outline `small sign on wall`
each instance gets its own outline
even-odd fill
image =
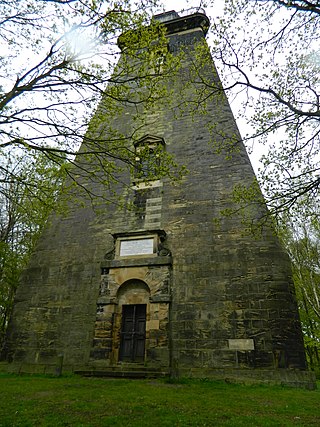
[[[231,350],[237,350],[241,351],[250,350],[254,350],[254,340],[252,339],[229,339],[228,342],[230,351]]]
[[[127,256],[142,255],[153,254],[154,252],[154,238],[147,238],[143,239],[138,239],[122,240],[120,243],[120,256]]]

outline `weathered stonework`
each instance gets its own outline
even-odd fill
[[[122,312],[122,305],[127,304],[132,305],[145,304],[147,308],[145,345],[146,359],[145,366],[168,369],[170,362],[168,331],[169,327],[169,305],[171,301],[171,293],[169,286],[171,279],[171,257],[163,257],[159,256],[156,260],[156,266],[154,258],[148,258],[125,260],[103,261],[100,292],[97,304],[97,313],[93,346],[90,356],[90,365],[100,368],[113,365],[119,360],[119,354]]]
[[[53,216],[38,245],[18,288],[13,315],[8,334],[6,355],[11,371],[54,372],[60,354],[63,354],[63,370],[99,370],[134,369],[134,365],[175,375],[273,382],[312,386],[314,382],[306,370],[303,342],[289,260],[272,230],[265,226],[259,235],[254,236],[247,231],[247,226],[239,215],[222,216],[221,211],[236,208],[232,201],[232,191],[235,184],[250,185],[255,176],[227,100],[223,93],[206,100],[205,113],[194,112],[192,101],[183,110],[173,116],[174,104],[184,98],[195,101],[197,84],[186,84],[198,79],[193,67],[196,43],[203,42],[208,22],[204,14],[197,13],[167,22],[169,50],[174,53],[185,52],[178,75],[172,77],[170,107],[163,101],[145,111],[141,108],[140,138],[164,141],[166,150],[189,170],[181,181],[173,184],[168,179],[154,180],[146,184],[130,178],[130,173],[124,171],[116,190],[137,209],[100,204],[98,214],[89,206],[80,208],[70,200],[70,212],[65,216]],[[137,308],[141,318],[136,333],[140,333],[139,350],[143,355],[139,362],[125,363],[127,355],[120,355],[125,337],[124,319],[126,306]],[[121,257],[119,251],[121,239],[147,238],[154,239],[154,252]],[[129,105],[113,121],[112,125],[130,136],[136,123],[133,119],[136,109]],[[220,87],[220,81],[209,56],[196,71],[214,87]],[[266,214],[266,206],[257,204],[245,213],[254,222]],[[224,148],[219,152],[211,147],[215,144]]]

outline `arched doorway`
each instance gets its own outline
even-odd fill
[[[145,361],[146,326],[147,316],[149,312],[149,308],[150,290],[144,281],[132,279],[122,284],[117,293],[118,299],[119,328],[120,330],[119,355],[118,359],[120,362],[141,363]]]

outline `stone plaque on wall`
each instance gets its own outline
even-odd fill
[[[129,256],[138,255],[153,254],[154,250],[153,251],[154,245],[154,239],[152,238],[146,238],[144,239],[136,239],[124,240],[120,242],[120,256]]]
[[[228,341],[230,350],[237,350],[241,351],[250,350],[254,350],[254,343],[253,339],[229,339]]]

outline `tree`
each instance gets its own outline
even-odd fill
[[[2,58],[2,67],[0,99],[0,154],[5,158],[9,153],[43,153],[52,163],[63,164],[67,156],[69,167],[64,167],[64,174],[69,177],[69,185],[80,184],[79,176],[85,174],[107,186],[115,178],[117,169],[122,166],[134,167],[135,155],[126,142],[134,140],[135,134],[121,135],[112,129],[112,118],[126,103],[149,105],[162,94],[156,88],[156,84],[171,68],[169,61],[160,69],[155,66],[158,53],[165,41],[163,28],[154,22],[146,28],[143,24],[149,21],[157,2],[152,0],[136,3],[124,0],[117,1],[71,0],[30,1],[20,0],[16,2],[2,1],[0,23],[0,38],[5,54]],[[120,51],[117,45],[117,38],[121,33],[130,34],[130,46],[126,44],[126,52],[131,61],[123,61],[115,68]],[[9,172],[12,179],[14,172],[6,169],[6,162],[0,162],[0,182],[5,181]],[[88,126],[93,110],[102,98],[103,104],[89,130]],[[94,168],[86,169],[89,163],[99,165],[99,174]],[[140,61],[132,59],[142,57],[151,67],[147,67]],[[174,168],[174,163],[168,155],[165,161]],[[101,122],[109,132],[99,132]],[[133,80],[135,85],[134,97],[132,88]],[[135,28],[135,33],[127,32]],[[167,167],[163,174],[169,173]],[[89,191],[83,186],[84,191]]]
[[[313,204],[314,213],[314,217],[303,217],[292,219],[288,216],[284,216],[284,223],[280,229],[280,234],[292,261],[293,271],[293,277],[297,294],[300,315],[304,336],[306,352],[309,364],[312,369],[319,371],[320,367],[320,228],[318,207]]]
[[[239,110],[238,119],[243,120],[247,115],[250,128],[244,139],[248,147],[257,150],[257,142],[265,145],[265,152],[259,178],[270,210],[274,214],[300,207],[299,201],[303,199],[305,204],[310,203],[318,194],[320,182],[319,150],[320,146],[320,85],[319,78],[320,57],[319,48],[320,4],[318,0],[226,0],[224,15],[211,26],[214,39],[212,52],[216,65],[220,68],[225,90],[231,99],[241,100],[242,106]],[[258,196],[257,185],[253,183],[251,194],[255,192]],[[243,194],[244,201],[249,193],[247,188]]]
[[[12,162],[10,158],[4,166],[7,172],[6,181],[0,188],[0,317],[0,350],[12,308],[15,291],[18,285],[20,273],[25,266],[33,249],[35,243],[45,224],[58,196],[62,182],[61,168],[51,164],[42,152],[28,157],[18,158],[16,154]]]

